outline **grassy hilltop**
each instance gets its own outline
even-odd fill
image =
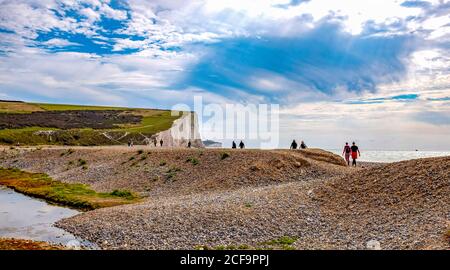
[[[17,101],[0,101],[0,144],[7,145],[49,145],[75,145],[86,146],[123,144],[132,139],[135,144],[142,144],[154,134],[169,129],[179,116],[171,116],[171,111],[165,110],[112,107],[54,104],[28,103]]]

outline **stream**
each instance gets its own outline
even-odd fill
[[[88,241],[83,240],[62,229],[53,226],[54,223],[64,218],[67,218],[79,214],[79,211],[59,206],[51,205],[42,200],[26,196],[4,186],[0,186],[0,238],[13,238],[47,242],[62,245],[70,248],[77,249],[81,248],[86,249],[97,249],[96,245]]]

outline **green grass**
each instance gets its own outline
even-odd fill
[[[291,246],[297,241],[298,238],[294,237],[284,236],[280,237],[280,238],[264,242],[259,244],[259,245],[264,247],[264,249],[275,249],[290,250],[294,250],[295,248]]]
[[[99,208],[132,203],[139,201],[139,198],[131,192],[122,190],[118,190],[108,193],[99,193],[89,188],[89,186],[82,184],[71,184],[65,183],[51,179],[48,175],[39,173],[30,173],[22,171],[18,169],[8,169],[0,168],[0,183],[21,193],[34,197],[40,198],[53,203],[83,210],[90,210]]]
[[[42,136],[34,135],[35,132],[39,131],[58,130],[53,128],[30,127],[25,128],[17,129],[6,129],[0,130],[0,144],[13,144],[17,143],[26,144],[36,144],[34,145],[45,144],[49,142],[46,136]]]
[[[193,164],[194,165],[198,165],[200,163],[198,159],[193,157],[189,157],[186,161],[187,162],[189,162]]]
[[[27,103],[33,105],[34,105],[44,110],[49,111],[57,111],[78,110],[131,110],[126,108],[121,107],[101,106],[80,105],[59,104],[55,104],[35,103]]]
[[[139,124],[129,124],[121,125],[116,128],[105,130],[99,130],[87,128],[63,130],[54,128],[36,127],[31,127],[16,129],[10,129],[0,130],[0,144],[5,144],[9,145],[19,143],[22,145],[70,145],[87,146],[104,145],[125,144],[128,140],[139,141],[142,137],[141,133],[150,136],[162,131],[170,129],[174,121],[182,116],[172,116],[171,111],[116,107],[94,106],[56,104],[29,103],[16,103],[0,102],[0,113],[30,113],[34,111],[54,111],[77,110],[118,110],[143,117]],[[118,133],[117,138],[126,132],[130,134],[119,142],[109,139],[101,134],[104,132]],[[50,137],[45,135],[35,135],[34,133],[38,131],[44,131],[47,130],[57,130],[58,132]]]
[[[34,111],[36,111],[43,110],[40,107],[32,104],[19,102],[0,102],[0,113],[30,113]]]
[[[165,130],[170,129],[174,121],[180,117],[178,116],[171,116],[171,111],[162,111],[154,115],[146,116],[143,117],[140,124],[138,125],[123,126],[120,130],[125,131],[132,133],[155,134],[161,131]]]

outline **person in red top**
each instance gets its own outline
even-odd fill
[[[353,142],[351,148],[352,164],[352,166],[356,166],[356,159],[357,159],[359,155],[360,157],[360,152],[358,146],[356,146],[355,142]]]
[[[350,165],[350,159],[351,149],[348,143],[349,142],[346,142],[344,147],[342,155],[344,155],[346,161],[348,165],[349,167]]]

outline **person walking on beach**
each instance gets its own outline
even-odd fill
[[[240,149],[244,149],[245,147],[245,146],[242,140],[239,145]]]
[[[352,151],[348,143],[349,142],[346,142],[344,147],[342,155],[344,155],[346,161],[348,165],[349,167],[350,165],[350,155]]]
[[[236,143],[235,142],[234,140],[232,143],[232,149],[236,149],[237,147]]]
[[[161,138],[160,143],[161,148],[163,145],[163,140]]]
[[[300,148],[302,149],[306,149],[307,147],[305,143],[303,142],[305,141],[301,141]]]
[[[351,148],[352,164],[352,166],[356,166],[356,159],[357,159],[359,155],[360,157],[360,152],[358,146],[356,146],[355,142],[353,142]]]
[[[296,150],[298,146],[295,140],[293,140],[293,142],[291,144],[290,149]]]

